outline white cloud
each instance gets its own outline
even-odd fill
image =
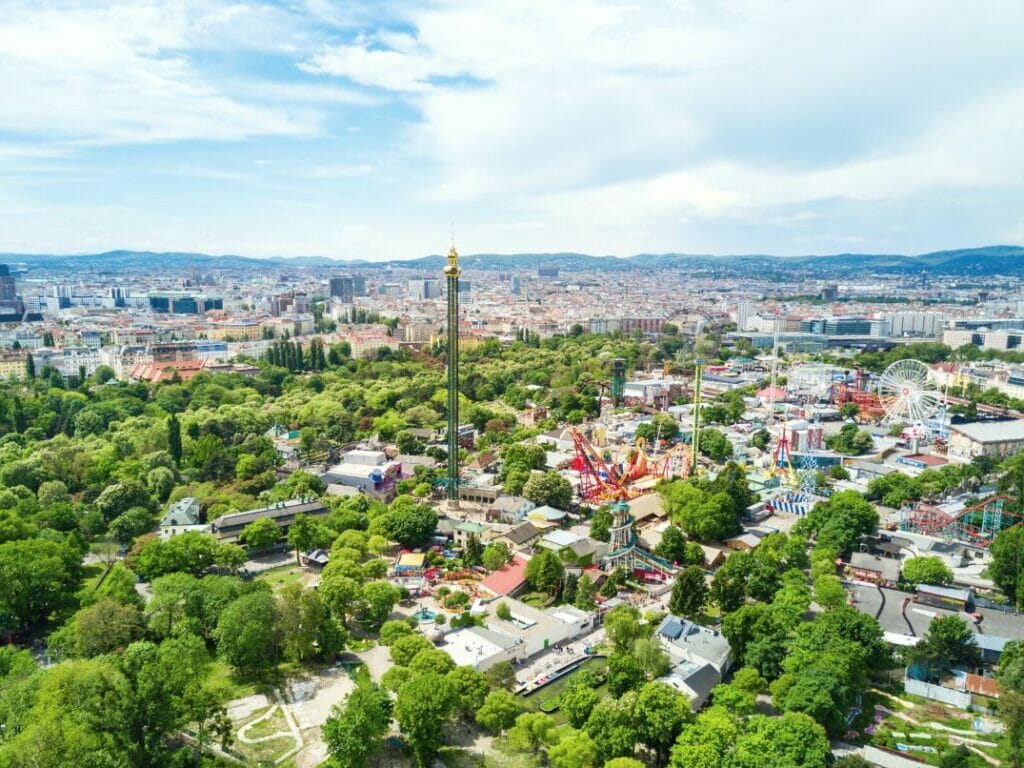
[[[204,3],[126,2],[107,7],[72,5],[47,9],[32,5],[6,5],[0,13],[0,120],[7,131],[76,142],[108,144],[191,139],[235,139],[259,135],[304,135],[317,131],[318,116],[309,109],[274,107],[240,101],[223,92],[196,69],[185,52],[209,32],[239,25],[239,20],[251,12],[246,7]]]
[[[316,54],[306,69],[394,91],[424,118],[410,129],[411,150],[438,170],[437,181],[420,192],[422,202],[454,206],[483,206],[490,216],[549,223],[537,232],[567,234],[558,244],[578,248],[581,241],[603,241],[622,253],[652,247],[680,247],[690,224],[703,221],[762,223],[772,227],[808,227],[816,212],[800,204],[836,198],[866,203],[918,201],[956,190],[1020,187],[1024,160],[1024,74],[1019,61],[1018,33],[1024,26],[1024,6],[1018,4],[909,1],[896,6],[880,0],[828,8],[813,0],[784,3],[569,0],[563,2],[483,0],[413,7],[405,18],[416,34],[374,34]],[[438,85],[437,80],[461,75],[470,79]]]

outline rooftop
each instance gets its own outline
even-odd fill
[[[699,625],[680,617],[669,615],[664,618],[655,633],[668,647],[670,651],[675,650],[713,665],[720,671],[728,665],[730,647],[727,639],[717,631]]]
[[[268,517],[272,519],[291,516],[301,513],[326,513],[328,509],[323,502],[315,498],[302,498],[281,502],[274,505],[247,511],[224,515],[212,522],[215,529],[221,529],[245,525],[258,519]]]
[[[955,588],[933,585],[920,584],[917,588],[917,593],[924,593],[952,599],[965,602],[969,602],[973,595],[972,589],[962,588]]]
[[[950,426],[950,431],[961,434],[974,442],[985,443],[993,443],[1017,441],[1024,441],[1024,420],[1017,420],[997,422],[978,422],[963,424],[955,424]]]
[[[515,555],[511,562],[490,574],[482,580],[481,587],[496,595],[504,596],[513,592],[525,582],[526,578],[525,574],[528,561],[524,558]]]

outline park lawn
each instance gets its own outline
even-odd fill
[[[313,577],[310,572],[295,564],[290,564],[273,568],[262,572],[255,577],[257,581],[265,581],[270,584],[275,594],[279,593],[287,587],[296,584],[303,586]]]
[[[259,692],[256,684],[239,678],[231,666],[226,662],[220,659],[214,658],[210,665],[206,683],[212,687],[219,688],[225,691],[228,701],[252,695]]]
[[[232,748],[234,752],[239,753],[248,760],[247,765],[255,765],[274,762],[295,748],[296,744],[295,739],[291,736],[284,736],[255,744],[248,744],[236,740]]]
[[[98,563],[93,563],[82,566],[83,579],[82,584],[82,590],[92,592],[96,590],[107,570],[106,567]]]
[[[446,768],[480,768],[484,765],[483,756],[479,756],[461,748],[450,746],[445,746],[440,749],[438,756]]]
[[[270,717],[259,722],[245,730],[245,735],[251,739],[258,739],[278,734],[286,734],[290,733],[287,721],[282,710],[278,707]],[[253,722],[265,713],[266,709],[261,712],[257,713],[255,717],[251,718],[249,722]],[[237,729],[241,731],[245,729],[244,726]],[[242,743],[240,739],[238,743]]]
[[[349,669],[349,673],[357,684],[362,686],[369,685],[373,682],[366,664],[359,664]]]
[[[545,592],[527,592],[517,598],[523,602],[534,607],[540,608],[547,602],[550,596]]]
[[[350,638],[346,646],[346,650],[356,653],[360,653],[372,649],[376,644],[375,640],[368,638]]]

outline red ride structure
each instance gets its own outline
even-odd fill
[[[902,531],[922,534],[983,548],[988,548],[995,536],[1002,530],[1020,524],[1020,515],[1004,509],[1004,504],[1012,500],[1004,496],[993,496],[975,505],[952,513],[922,502],[905,502],[899,513],[899,526]]]
[[[831,402],[840,407],[848,403],[853,403],[859,406],[859,415],[864,419],[875,420],[880,419],[885,415],[885,411],[876,392],[867,389],[867,379],[859,367],[855,371],[855,377],[853,383],[841,382],[836,382],[832,384],[830,395]]]
[[[615,499],[629,499],[635,495],[620,481],[602,458],[600,454],[579,430],[572,430],[570,433],[574,443],[575,451],[573,467],[580,475],[580,497],[584,503],[596,504]]]

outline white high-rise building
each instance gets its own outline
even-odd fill
[[[748,326],[753,312],[753,307],[750,301],[741,301],[737,304],[736,315],[737,331],[743,331],[749,330]]]

